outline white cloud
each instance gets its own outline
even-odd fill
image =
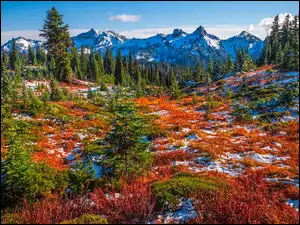
[[[242,25],[229,24],[209,25],[203,25],[207,32],[216,36],[222,39],[225,39],[237,35],[241,32],[245,30],[252,34],[257,36],[262,39],[266,37],[272,25],[274,17],[269,17],[261,19],[258,24]],[[125,30],[117,32],[129,38],[146,38],[155,35],[159,33],[168,34],[172,33],[173,29],[180,28],[188,33],[192,33],[199,25],[185,25],[181,26],[149,28],[147,29]],[[40,40],[44,40],[39,35],[40,32],[37,30],[20,30],[18,31],[7,31],[1,32],[1,45],[5,44],[6,42],[10,40],[14,37],[22,36],[29,39]],[[139,20],[141,16],[134,15],[130,15],[120,14],[122,15],[112,16],[109,20],[119,20],[125,22],[130,22],[137,21],[137,16]],[[88,31],[90,29],[70,29],[70,35],[73,36],[77,35],[80,33]],[[288,13],[280,13],[279,16],[279,23],[282,24],[285,18]],[[293,19],[293,17],[290,13],[291,19]]]
[[[127,30],[119,32],[121,34],[129,38],[146,38],[152,36],[153,36],[159,33],[168,34],[172,33],[174,28],[179,28],[186,32],[187,33],[191,33],[195,31],[199,25],[186,25],[184,26],[171,27],[161,28],[151,28],[147,29],[131,30]],[[233,36],[236,35],[242,31],[247,29],[247,26],[241,26],[225,24],[223,25],[207,26],[203,25],[203,26],[208,33],[215,35],[221,39],[225,39]]]
[[[145,29],[133,30],[129,30],[118,32],[121,34],[129,38],[146,38],[160,33],[165,34],[167,34],[172,33],[172,32],[175,27],[169,27],[167,28],[153,28]],[[196,29],[197,26],[192,26],[194,27],[187,27],[187,29],[184,29],[184,27],[180,28],[182,29],[186,32],[191,32]]]
[[[14,30],[12,31],[1,31],[1,45],[5,44],[5,43],[13,38],[15,38],[21,36],[28,39],[39,40],[44,40],[44,38],[39,36],[40,32],[39,30]],[[74,36],[80,34],[80,33],[88,31],[88,29],[70,29],[69,32],[70,32],[70,36]]]
[[[237,35],[243,31],[247,31],[252,34],[262,39],[266,37],[268,32],[269,32],[273,22],[274,17],[263,18],[258,24],[242,25],[231,24],[209,25],[203,25],[203,26],[207,32],[216,36],[222,39],[226,39],[235,35]],[[183,30],[188,33],[192,33],[200,25],[187,25],[183,26],[172,27],[162,28],[151,28],[147,29],[131,30],[121,31],[120,34],[124,35],[129,38],[135,37],[136,38],[146,38],[155,35],[159,33],[168,34],[172,33],[173,29],[177,28],[181,28]],[[287,14],[290,14],[291,19],[293,19],[292,14],[288,13],[280,13],[279,16],[279,23],[282,24]]]
[[[206,29],[204,25],[204,27],[207,32],[216,36],[220,38],[221,39],[226,39],[231,37],[237,35],[243,31],[246,30],[247,26],[241,25],[229,24],[225,24],[227,25],[224,25],[208,26]]]
[[[246,30],[253,34],[258,36],[259,37],[264,39],[271,30],[271,28],[275,15],[274,17],[270,17],[262,19],[259,23],[255,25],[251,24],[249,26]],[[290,19],[292,20],[293,18],[292,14],[289,13],[282,13],[280,14],[279,15],[279,24],[281,24],[284,22],[285,18],[288,14],[290,15]]]
[[[137,15],[123,14],[119,14],[121,15],[112,16],[108,19],[111,20],[118,20],[122,22],[136,22],[140,20],[141,16]]]

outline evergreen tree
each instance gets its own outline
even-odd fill
[[[99,72],[100,78],[104,76],[104,72],[103,61],[101,56],[100,51],[98,51],[95,56],[96,61],[97,61]]]
[[[271,42],[270,41],[271,49],[270,62],[273,63],[275,63],[277,61],[276,58],[276,54],[278,49],[279,43],[279,27],[280,29],[279,22],[279,16],[277,15],[274,19],[273,24],[271,28],[270,38]]]
[[[8,131],[8,149],[5,160],[1,166],[3,166],[1,170],[1,178],[5,173],[5,181],[2,180],[3,184],[1,187],[1,193],[8,193],[1,195],[1,204],[6,204],[10,205],[14,204],[23,198],[26,193],[26,199],[30,202],[36,200],[36,198],[46,194],[50,194],[51,190],[55,189],[56,183],[56,172],[49,167],[45,164],[39,164],[32,161],[31,153],[21,141],[19,135],[16,131],[17,128],[13,126]]]
[[[90,49],[89,66],[90,73],[89,71],[90,76],[89,79],[93,81],[96,81],[99,85],[100,81],[100,75],[98,62],[95,57],[95,55],[92,50],[93,49]]]
[[[129,74],[133,79],[134,75],[134,61],[133,56],[131,51],[130,51],[129,55],[128,70]]]
[[[225,69],[226,67],[225,72],[226,74],[232,72],[233,72],[234,68],[234,64],[232,60],[231,54],[228,54],[225,61]]]
[[[217,80],[221,79],[221,69],[218,61],[216,60],[218,59],[214,59],[213,64],[212,80],[215,81],[219,81]]]
[[[147,131],[145,122],[143,117],[138,114],[136,108],[134,104],[130,102],[125,102],[123,101],[116,104],[116,117],[112,125],[113,128],[105,138],[107,144],[107,148],[105,152],[106,158],[104,162],[104,167],[105,165],[107,175],[112,174],[126,178],[133,174],[140,175],[143,171],[143,170],[151,168],[151,153],[147,150],[150,142],[144,142],[142,138],[143,135],[147,135]]]
[[[290,48],[290,45],[288,41],[285,45],[284,50],[283,48],[283,53],[282,53],[283,55],[282,66],[280,67],[284,68],[288,68],[290,63],[290,57],[288,57]]]
[[[48,64],[48,70],[50,73],[50,74],[54,75],[56,70],[56,64],[54,58],[55,57],[51,57]]]
[[[289,65],[290,69],[294,70],[299,71],[299,17],[300,16],[296,15],[293,20],[291,26],[291,51],[289,55],[290,61]]]
[[[162,85],[161,78],[159,74],[159,68],[157,63],[155,66],[155,70],[152,72],[154,72],[155,80],[155,84],[159,86]]]
[[[30,46],[32,45],[29,45],[28,50],[28,64],[32,64],[33,66],[34,56],[34,51],[32,47]]]
[[[80,65],[80,60],[78,52],[74,44],[74,42],[71,48],[71,67],[75,74],[75,75],[78,79],[82,79],[82,77]]]
[[[115,72],[114,74],[115,78],[115,83],[116,85],[121,84],[122,84],[123,80],[122,81],[123,77],[123,71],[122,58],[120,48],[117,53],[116,61]]]
[[[182,95],[182,91],[181,93],[179,86],[177,82],[176,77],[174,73],[175,72],[172,72],[171,79],[171,85],[170,90],[171,88],[171,94],[172,98],[176,99],[180,97]]]
[[[287,16],[286,16],[281,29],[279,29],[278,33],[278,37],[280,40],[281,45],[284,46],[285,46],[286,43],[290,41],[290,16],[288,13]]]
[[[247,49],[244,55],[244,60],[242,61],[244,61],[242,69],[243,71],[248,72],[252,69],[255,69],[255,65],[250,56],[248,52],[248,49]]]
[[[60,15],[54,6],[51,9],[47,11],[47,18],[45,19],[43,28],[40,35],[45,38],[44,46],[47,50],[50,57],[54,57],[56,65],[56,77],[60,80],[66,80],[70,81],[70,76],[72,76],[72,71],[70,65],[69,53],[67,51],[71,44],[70,37],[68,29],[68,25],[64,25],[61,13]]]
[[[36,52],[36,56],[38,64],[43,65],[47,62],[47,58],[45,53],[39,45]]]
[[[283,54],[282,45],[280,42],[278,48],[276,55],[276,62],[277,64],[281,64],[283,61]]]
[[[9,59],[10,67],[13,70],[15,70],[17,66],[19,60],[19,56],[18,51],[16,47],[16,42],[14,38],[12,41],[12,51],[11,51]]]
[[[11,77],[6,70],[7,69],[2,68],[1,71],[1,104],[3,104],[9,102],[12,96],[12,82]]]
[[[84,48],[85,47],[81,46],[80,55],[80,61],[81,73],[81,77],[85,79],[86,80],[87,78],[88,68],[88,64],[87,60],[88,62],[86,55],[84,53]]]
[[[238,72],[242,72],[244,63],[244,53],[242,49],[238,49],[236,57],[235,67],[235,71]]]
[[[265,45],[262,52],[260,59],[260,65],[264,65],[268,64],[269,60],[269,54],[268,56],[270,46],[269,41],[269,40],[270,39],[268,35],[265,40]]]
[[[72,83],[72,79],[73,75],[71,67],[70,56],[69,54],[66,54],[64,59],[65,59],[63,63],[62,61],[63,68],[62,66],[61,70],[64,75],[66,80],[70,83]]]
[[[213,68],[213,63],[211,59],[212,58],[209,58],[209,62],[207,72],[206,70],[206,75],[205,82],[207,86],[207,88],[210,84],[212,80]]]
[[[1,66],[2,66],[6,69],[8,65],[9,61],[9,59],[5,51],[4,50],[1,62]]]
[[[112,56],[112,54],[110,49],[108,47],[105,52],[104,59],[104,69],[105,73],[110,75],[113,74],[113,67],[112,63],[113,65],[112,59],[113,61]]]
[[[202,79],[202,75],[201,72],[202,74],[201,68],[200,61],[197,61],[196,67],[195,70],[194,77],[193,77],[196,82],[202,81],[201,77]]]
[[[18,94],[23,82],[23,77],[22,79],[21,73],[19,68],[17,68],[15,72],[14,83],[13,81],[12,87],[12,91],[11,89],[13,104],[15,104],[19,98]]]
[[[123,66],[124,73],[129,73],[128,70],[128,65],[126,57],[126,55],[124,55],[123,58],[122,62]]]

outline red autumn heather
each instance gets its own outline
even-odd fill
[[[198,213],[198,218],[193,222],[201,223],[224,224],[260,224],[264,223],[268,224],[279,223],[299,223],[299,213],[293,208],[286,204],[286,201],[282,193],[278,192],[271,192],[266,183],[261,176],[256,174],[257,175],[250,175],[238,178],[233,180],[225,192],[220,191],[214,194],[213,193],[207,194],[199,193],[195,195],[195,207]]]
[[[135,181],[128,185],[124,184],[119,194],[112,191],[105,195],[102,189],[98,189],[91,193],[91,199],[95,203],[96,213],[107,216],[108,222],[111,223],[120,223],[124,224],[139,223],[147,223],[154,209],[155,201],[152,195],[150,188],[143,183]]]

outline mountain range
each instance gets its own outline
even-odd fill
[[[257,60],[261,53],[265,42],[253,35],[245,31],[233,37],[223,40],[211,34],[207,33],[205,29],[200,25],[194,32],[189,34],[180,29],[174,29],[172,33],[166,35],[161,33],[147,38],[139,39],[135,38],[129,39],[124,36],[111,31],[99,31],[92,28],[88,31],[80,34],[71,38],[79,51],[82,45],[87,49],[91,48],[95,51],[99,51],[103,54],[107,48],[111,48],[113,55],[116,56],[117,50],[120,49],[122,56],[129,55],[130,51],[137,60],[144,61],[168,62],[171,63],[188,66],[195,65],[196,61],[199,60],[203,63],[207,63],[209,58],[221,60],[225,58],[230,53],[234,61],[235,59],[237,50],[241,48],[248,51],[253,60]],[[27,39],[23,37],[15,38],[17,47],[20,52],[27,52],[29,44],[35,49],[42,44],[42,41]],[[12,39],[5,44],[1,46],[1,51],[10,51],[12,47]]]

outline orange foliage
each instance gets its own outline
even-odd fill
[[[56,157],[53,157],[53,155],[50,155],[44,152],[45,151],[39,151],[41,152],[33,153],[33,161],[38,162],[45,162],[51,167],[55,169],[60,171],[64,170],[69,167],[68,166],[63,164],[63,162],[60,158]]]

